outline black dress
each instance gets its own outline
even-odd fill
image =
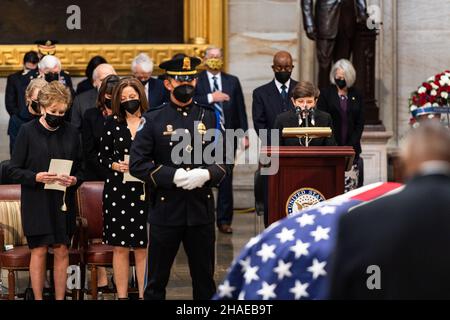
[[[109,170],[98,162],[98,154],[100,150],[100,142],[104,129],[105,118],[102,113],[98,108],[91,108],[86,110],[83,116],[81,131],[82,141],[83,161],[85,181],[102,181],[106,180]]]
[[[116,116],[111,116],[106,119],[103,133],[100,144],[99,160],[102,165],[109,169],[103,192],[103,234],[104,242],[109,245],[127,247],[141,247],[143,248],[147,246],[147,232],[146,228],[147,214],[147,203],[146,199],[140,199],[144,193],[145,184],[138,182],[123,182],[123,173],[112,170],[112,162],[124,161],[124,156],[128,154],[131,148],[132,138],[126,122],[119,122]]]
[[[82,179],[80,167],[81,161],[81,154],[78,130],[69,123],[65,123],[55,131],[49,131],[36,119],[22,126],[17,138],[16,147],[13,153],[9,169],[9,175],[14,182],[21,184],[21,210],[23,230],[30,248],[34,248],[45,245],[62,244],[69,244],[75,229],[75,203],[74,199],[75,191]],[[65,200],[67,211],[61,211],[64,192],[44,189],[44,184],[36,182],[36,173],[48,171],[51,159],[65,159],[73,161],[71,175],[78,177],[77,185],[67,188]]]

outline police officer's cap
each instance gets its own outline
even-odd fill
[[[34,43],[38,45],[38,51],[43,55],[54,55],[56,50],[56,44],[59,42],[56,40],[38,40]]]
[[[191,57],[183,55],[183,56],[180,55],[172,59],[164,62],[159,65],[160,68],[165,70],[166,75],[175,78],[184,78],[187,80],[196,78],[197,71],[196,67],[201,64],[201,60],[195,57]]]

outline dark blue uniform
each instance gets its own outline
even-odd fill
[[[145,299],[164,299],[166,286],[169,278],[172,265],[180,244],[182,241],[188,257],[193,286],[193,299],[210,299],[215,292],[214,273],[214,256],[215,226],[214,200],[211,188],[219,185],[229,171],[223,160],[207,165],[202,157],[201,163],[194,163],[194,154],[200,146],[204,149],[216,142],[203,139],[203,130],[213,129],[218,130],[216,115],[212,108],[195,103],[182,107],[169,102],[144,114],[142,122],[130,151],[130,170],[131,174],[146,182],[150,190],[150,202],[148,220],[150,227],[148,267],[148,282],[145,291]],[[208,169],[211,178],[202,187],[191,190],[177,188],[173,182],[175,173],[178,168],[183,168],[188,171],[195,168]],[[190,161],[176,162],[171,156],[173,148],[179,148],[181,143]],[[172,137],[188,131],[193,139],[186,141],[173,141]],[[200,143],[194,143],[194,135],[199,139]],[[222,147],[222,143],[217,143],[216,147]]]

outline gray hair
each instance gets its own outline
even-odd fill
[[[138,65],[141,67],[144,72],[148,73],[153,72],[154,64],[152,60],[148,55],[144,53],[141,53],[135,57],[132,62],[131,67],[132,72],[135,72]]]
[[[349,88],[353,86],[355,82],[356,78],[356,72],[354,67],[350,61],[346,59],[340,59],[333,65],[330,74],[330,82],[336,86],[335,79],[337,69],[342,69],[344,72],[344,74],[347,86]]]
[[[116,74],[114,67],[110,64],[106,63],[103,63],[99,65],[94,69],[92,76],[92,80],[95,81],[98,79],[98,74],[100,69],[105,68],[109,69],[108,75],[109,74]]]
[[[223,49],[216,46],[210,46],[206,48],[205,53],[205,58],[208,55],[209,51],[213,50],[217,50],[216,49],[220,51],[221,57],[223,57]]]
[[[49,69],[53,69],[57,65],[60,70],[62,69],[61,65],[61,61],[56,57],[52,55],[47,55],[43,57],[38,64],[38,68],[41,70]]]

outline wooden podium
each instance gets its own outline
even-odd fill
[[[306,203],[316,197],[323,196],[322,200],[331,198],[344,193],[344,172],[351,167],[355,153],[352,147],[314,147],[292,146],[282,146],[278,147],[262,147],[261,154],[270,157],[278,156],[279,164],[279,168],[278,173],[268,176],[268,206],[269,224],[287,216],[288,207],[300,210],[301,208],[314,203]]]

